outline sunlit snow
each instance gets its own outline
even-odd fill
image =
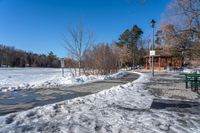
[[[72,76],[71,71],[70,69],[65,69],[65,74],[63,78],[62,76],[61,69],[51,68],[0,68],[0,91],[11,91],[21,89],[40,88],[44,87],[44,88],[61,86],[64,85],[70,85],[87,83],[93,81],[102,80],[110,78],[117,78],[124,75],[124,73],[119,73],[108,76],[102,75],[94,75],[84,76],[86,75],[78,76]]]
[[[149,82],[149,76],[145,74],[139,74],[141,75],[139,79],[133,82],[111,88],[111,89],[102,91],[96,94],[89,95],[81,98],[77,98],[70,100],[63,101],[58,103],[35,108],[27,111],[11,114],[4,116],[0,116],[0,132],[43,132],[84,133],[91,133],[95,132],[100,133],[119,133],[117,132],[126,133],[158,133],[173,132],[196,133],[200,132],[200,119],[198,115],[186,113],[179,112],[175,112],[164,110],[160,110],[150,109],[150,106],[154,97],[145,89],[145,83]]]

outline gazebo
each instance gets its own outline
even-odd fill
[[[182,64],[181,59],[178,58],[171,55],[171,54],[160,51],[156,51],[156,55],[154,57],[154,69],[157,70],[164,70],[168,68],[169,67],[174,69],[179,68],[183,65]],[[152,69],[152,57],[148,55],[149,56],[145,56],[145,66],[144,68],[148,70],[148,69]]]

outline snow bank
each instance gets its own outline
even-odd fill
[[[65,69],[65,74],[63,78],[61,74],[61,69],[47,68],[0,68],[0,91],[4,92],[22,89],[38,88],[45,87],[45,88],[54,87],[65,85],[69,85],[80,84],[86,83],[99,80],[103,80],[113,78],[119,78],[125,75],[125,73],[124,72],[120,72],[109,76],[101,75],[95,75],[85,76],[85,75],[77,77],[73,77],[70,70],[69,69]]]
[[[95,131],[104,132],[108,132],[108,130],[112,130],[113,132],[121,130],[121,127],[127,123],[122,122],[126,119],[128,120],[127,116],[131,110],[145,110],[149,108],[152,101],[152,97],[148,94],[146,90],[142,89],[144,83],[148,81],[148,77],[142,74],[142,76],[138,79],[132,83],[128,83],[124,85],[113,87],[111,89],[102,91],[96,94],[89,95],[81,98],[77,98],[53,104],[35,108],[28,111],[21,112],[8,115],[0,117],[0,131],[5,132],[55,132],[77,132],[75,133],[84,132],[97,132]],[[131,119],[135,116],[134,112],[130,118]]]
[[[183,71],[183,73],[194,73],[196,71],[194,69],[184,68]]]

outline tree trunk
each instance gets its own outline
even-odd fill
[[[135,69],[135,51],[133,54],[132,61],[132,65],[134,71]]]
[[[184,57],[182,55],[181,60],[181,65],[183,68],[184,64]]]
[[[81,74],[81,60],[79,60],[79,77]]]

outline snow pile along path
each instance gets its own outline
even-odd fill
[[[152,101],[152,97],[148,95],[147,91],[142,89],[143,83],[148,81],[148,77],[142,75],[139,79],[134,82],[112,88],[108,90],[101,91],[101,92],[80,98],[75,98],[75,99],[62,102],[56,104],[48,105],[42,107],[38,107],[24,112],[12,114],[5,116],[0,117],[0,131],[7,132],[7,131],[14,132],[23,132],[21,131],[29,132],[39,132],[43,131],[50,132],[56,131],[65,132],[92,132],[97,131],[104,132],[108,132],[108,130],[112,130],[113,132],[121,130],[121,127],[125,126],[124,120],[129,118],[126,118],[127,113],[133,110],[143,110],[148,109]]]
[[[61,73],[61,69],[49,68],[0,68],[0,91],[4,92],[8,91],[12,91],[21,89],[40,88],[51,88],[61,86],[71,85],[80,84],[91,82],[99,80],[103,80],[113,78],[119,78],[124,76],[126,74],[123,72],[119,72],[115,74],[107,76],[105,75],[94,75],[84,76],[86,75],[74,77],[71,74],[70,69],[65,69],[65,75],[63,78]]]
[[[153,95],[152,97],[145,88],[145,84],[144,83],[148,82],[150,77],[144,74],[140,74],[140,78],[133,82],[111,88],[111,89],[102,91],[96,94],[89,95],[84,97],[68,100],[58,103],[35,108],[27,111],[12,114],[0,117],[0,132],[8,132],[12,133],[27,132],[43,132],[80,133],[119,133],[153,133],[176,132],[194,133],[200,132],[199,128],[200,126],[200,120],[199,116],[192,114],[177,113],[173,112],[169,112],[165,110],[155,110],[149,109],[153,99]]]

